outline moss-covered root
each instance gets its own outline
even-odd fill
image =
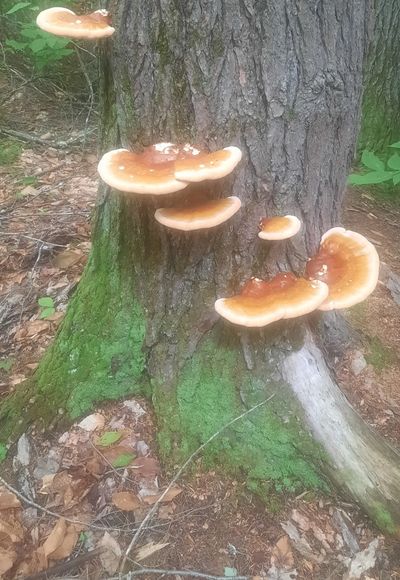
[[[217,463],[229,472],[238,472],[245,474],[252,488],[274,491],[294,491],[306,488],[327,489],[326,484],[319,474],[322,455],[319,448],[304,429],[292,397],[283,384],[258,378],[256,371],[249,372],[245,369],[236,344],[227,344],[222,337],[215,336],[205,339],[193,358],[185,365],[175,392],[168,392],[157,386],[154,393],[155,408],[160,421],[159,442],[164,457],[174,457],[175,461],[181,462],[189,456],[191,452],[235,417],[274,394],[270,401],[223,431],[204,451],[206,461]]]
[[[19,433],[32,421],[47,426],[59,415],[74,418],[89,410],[95,401],[122,397],[127,394],[139,391],[144,362],[142,347],[145,329],[144,317],[140,306],[135,300],[132,268],[119,268],[121,247],[118,242],[118,224],[110,224],[112,215],[118,215],[118,211],[111,212],[106,209],[99,218],[102,226],[95,229],[95,247],[77,291],[71,301],[65,319],[53,345],[49,348],[32,380],[20,386],[17,391],[4,402],[0,409],[0,441],[5,441],[11,436]]]

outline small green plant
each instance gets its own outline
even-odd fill
[[[8,373],[11,369],[14,362],[13,359],[10,358],[6,359],[0,360],[0,370],[3,370]]]
[[[372,185],[392,181],[393,185],[398,185],[400,182],[400,157],[399,153],[395,152],[389,157],[386,163],[370,150],[364,150],[362,154],[361,161],[365,168],[369,170],[365,173],[354,173],[349,175],[348,182],[352,185]],[[391,148],[400,149],[400,142],[397,142],[390,145]]]
[[[7,455],[7,450],[6,446],[2,443],[0,443],[0,462],[4,461]]]
[[[40,319],[45,319],[51,316],[55,313],[55,309],[54,300],[50,297],[43,297],[39,298],[38,303],[41,309],[40,312]]]
[[[0,165],[7,166],[15,163],[18,159],[22,151],[22,146],[14,141],[4,140],[0,140]]]
[[[108,431],[103,434],[100,438],[96,445],[100,446],[107,447],[115,443],[119,440],[120,440],[122,436],[121,432],[112,431]]]
[[[397,359],[395,352],[390,348],[385,346],[377,336],[375,336],[370,338],[369,343],[369,353],[365,357],[367,363],[371,364],[374,368],[380,372],[384,369],[395,363]]]

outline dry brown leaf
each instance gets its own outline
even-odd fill
[[[43,320],[35,320],[27,324],[24,330],[26,331],[26,336],[31,337],[35,336],[36,335],[49,329],[49,324],[47,321]]]
[[[141,503],[137,496],[133,492],[127,491],[118,492],[113,494],[112,498],[112,502],[114,506],[121,510],[126,511],[132,511],[140,507]]]
[[[79,422],[77,426],[86,431],[91,432],[104,427],[105,423],[105,419],[104,415],[98,413],[94,413],[89,415]]]
[[[23,540],[24,535],[24,531],[20,523],[14,516],[12,511],[12,513],[7,515],[7,517],[0,517],[0,537],[4,535],[13,543],[17,543]],[[5,515],[8,512],[4,512]]]
[[[294,560],[293,555],[290,544],[289,537],[286,535],[280,538],[274,547],[272,551],[271,558],[271,564],[276,566],[279,569],[292,569],[294,565]]]
[[[161,501],[161,503],[166,503],[170,502],[183,491],[180,487],[176,486],[172,486],[168,491]],[[149,505],[152,505],[157,502],[160,497],[161,497],[162,493],[160,493],[156,495],[150,495],[143,497],[143,502]]]
[[[133,457],[136,455],[132,447],[121,445],[105,448],[98,448],[99,452],[107,461],[109,463],[113,465],[120,457],[129,454]]]
[[[132,464],[135,468],[136,472],[141,474],[144,477],[154,477],[160,473],[160,466],[159,462],[155,459],[150,457],[141,457],[136,459]]]
[[[85,463],[85,470],[96,478],[103,474],[105,470],[105,466],[98,455],[96,455],[90,459]]]
[[[68,249],[61,252],[54,258],[54,263],[58,268],[63,269],[67,269],[72,266],[76,264],[80,261],[84,254],[79,250]]]
[[[158,513],[158,518],[162,520],[164,520],[171,519],[175,511],[176,507],[175,503],[171,503],[169,504],[161,505],[159,510]]]
[[[104,549],[100,555],[100,560],[103,567],[111,576],[117,571],[122,553],[121,549],[119,545],[115,539],[106,531],[98,545]]]
[[[54,551],[49,555],[49,559],[54,560],[61,560],[70,556],[75,547],[78,540],[79,535],[77,530],[75,526],[72,524],[67,527],[66,533],[60,546]]]
[[[4,549],[0,547],[0,579],[7,572],[12,568],[16,561],[17,557],[17,553],[12,549]]]
[[[0,487],[0,510],[9,509],[20,508],[21,504],[19,500],[15,494],[9,491],[4,487]]]
[[[38,493],[42,494],[46,494],[46,495],[53,491],[54,491],[53,486],[53,481],[55,477],[56,474],[48,474],[42,477],[42,485]]]
[[[64,518],[60,518],[51,532],[45,541],[42,546],[44,554],[46,558],[51,557],[51,554],[57,550],[62,544],[66,533],[67,528],[66,523]]]
[[[153,554],[158,551],[169,545],[169,543],[157,543],[149,542],[149,543],[143,546],[137,551],[135,555],[134,560],[139,561],[141,561],[145,559]]]

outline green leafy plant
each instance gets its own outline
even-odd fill
[[[5,372],[9,372],[11,369],[14,361],[10,358],[6,359],[0,360],[0,370],[4,370]]]
[[[20,144],[13,141],[5,140],[0,140],[0,165],[10,165],[17,161],[22,151],[22,147]]]
[[[51,316],[55,313],[56,309],[55,310],[54,300],[50,297],[43,297],[39,298],[38,303],[41,308],[40,313],[40,319],[45,319]]]
[[[393,185],[398,185],[400,182],[400,156],[398,152],[394,152],[388,159],[386,163],[370,150],[364,150],[362,154],[361,161],[364,166],[368,171],[365,173],[354,173],[349,175],[348,182],[352,185],[372,185],[392,181]],[[400,149],[400,142],[397,142],[390,145],[391,148]]]
[[[109,446],[115,443],[119,440],[120,440],[122,436],[122,432],[113,431],[109,431],[107,432],[106,432],[102,435],[97,443],[97,445],[105,447]]]
[[[68,47],[70,40],[52,35],[38,28],[35,23],[33,13],[39,11],[40,7],[32,2],[23,1],[16,4],[3,14],[4,16],[14,18],[14,38],[10,38],[5,41],[6,50],[14,54],[20,54],[30,59],[36,68],[40,71],[49,65],[55,63],[72,54],[73,50]]]
[[[0,462],[1,462],[6,458],[7,454],[7,447],[2,443],[0,443]]]
[[[124,452],[117,456],[112,462],[112,466],[115,468],[121,468],[126,467],[132,462],[135,457],[135,454],[127,452]]]

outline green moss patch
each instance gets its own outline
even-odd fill
[[[294,491],[306,488],[325,489],[325,484],[318,474],[321,456],[319,448],[304,429],[292,404],[290,396],[284,385],[257,379],[257,373],[244,370],[241,353],[235,344],[230,345],[214,337],[204,341],[192,359],[185,365],[175,395],[169,395],[160,389],[155,390],[155,405],[161,421],[159,440],[162,453],[168,457],[172,452],[175,461],[183,462],[198,446],[206,441],[231,420],[250,408],[274,394],[273,398],[264,405],[223,431],[204,451],[204,460],[209,463],[215,463],[232,473],[243,474],[253,482],[264,482],[271,491]]]
[[[397,356],[395,352],[390,348],[385,346],[377,336],[373,336],[369,341],[369,353],[365,357],[367,362],[373,366],[376,370],[381,371],[385,368],[390,366],[397,361]]]

